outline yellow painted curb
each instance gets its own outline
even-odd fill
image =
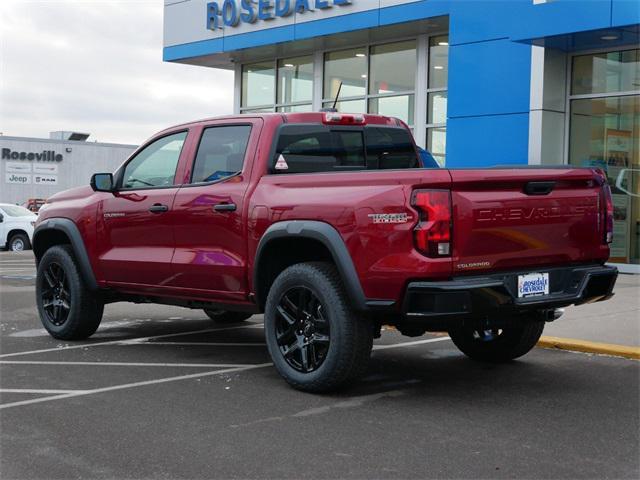
[[[575,339],[545,336],[542,336],[538,342],[537,346],[540,347],[575,351],[589,353],[602,354],[627,358],[632,359],[640,359],[640,347],[627,346],[623,345],[594,342]]]

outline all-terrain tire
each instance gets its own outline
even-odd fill
[[[473,328],[467,327],[459,328],[449,331],[449,335],[458,349],[470,358],[481,361],[495,363],[507,362],[524,355],[535,347],[544,329],[545,322],[536,320],[523,320],[522,325],[511,326],[494,332],[492,340],[483,335],[479,335]]]
[[[236,323],[244,321],[250,318],[252,315],[251,313],[235,312],[216,309],[202,309],[208,317],[217,323],[225,324],[232,323]]]
[[[265,333],[268,349],[277,371],[293,387],[303,391],[320,393],[335,390],[356,380],[366,372],[372,349],[373,330],[369,322],[357,314],[352,308],[337,270],[332,264],[323,262],[310,262],[293,265],[284,270],[275,280],[268,294],[265,310]],[[283,351],[284,347],[278,343],[278,321],[283,321],[278,309],[286,294],[297,289],[309,290],[316,300],[322,310],[323,322],[328,322],[329,342],[321,363],[315,370],[304,372],[293,367]]]
[[[98,329],[103,314],[104,304],[97,294],[88,288],[80,273],[71,247],[67,245],[59,245],[50,248],[45,252],[38,265],[36,280],[36,301],[39,314],[42,324],[52,337],[63,340],[81,340],[89,337]]]
[[[10,251],[23,251],[31,249],[31,245],[29,239],[27,235],[23,233],[14,233],[9,239],[7,243],[7,249]]]

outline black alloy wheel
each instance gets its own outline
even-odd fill
[[[96,331],[102,318],[104,307],[104,301],[100,292],[91,290],[86,284],[80,272],[72,247],[67,244],[53,246],[46,250],[37,264],[36,287],[36,302],[40,319],[44,328],[55,338],[63,340],[79,340],[88,338]]]
[[[303,391],[319,393],[332,391],[345,386],[360,378],[366,372],[372,347],[373,329],[370,321],[353,308],[336,267],[329,262],[304,262],[289,266],[278,275],[269,290],[264,309],[265,338],[270,356],[278,373],[293,387]]]
[[[62,266],[56,262],[51,262],[44,271],[41,280],[41,292],[42,306],[45,314],[46,320],[56,326],[62,326],[67,320],[71,306],[71,296],[67,276]]]
[[[313,290],[305,286],[297,286],[286,291],[281,297],[277,306],[276,321],[276,338],[279,349],[287,363],[295,370],[302,373],[309,373],[318,369],[326,359],[330,345],[330,325],[321,302]]]

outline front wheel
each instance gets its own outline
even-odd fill
[[[67,245],[59,245],[51,248],[45,252],[38,265],[36,280],[36,302],[41,321],[45,329],[55,338],[65,340],[79,340],[87,338],[96,331],[102,319],[104,303],[95,293],[88,289],[79,271],[71,248]]]
[[[495,363],[503,363],[525,355],[536,345],[544,329],[544,321],[522,319],[524,323],[499,329],[479,330],[473,327],[461,327],[449,331],[450,337],[459,350],[469,357],[476,360]]]
[[[293,387],[307,392],[327,392],[343,386],[363,375],[367,368],[372,346],[373,330],[368,322],[356,314],[351,307],[337,271],[333,265],[321,262],[295,264],[285,270],[277,277],[268,294],[265,310],[265,332],[268,349],[275,366],[282,377]]]
[[[29,250],[31,247],[28,236],[26,234],[18,233],[13,235],[10,239],[8,243],[8,250],[15,252],[20,252],[25,250]]]

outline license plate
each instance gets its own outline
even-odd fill
[[[518,275],[518,297],[523,298],[532,296],[547,295],[549,294],[549,273],[528,273],[530,274]]]

